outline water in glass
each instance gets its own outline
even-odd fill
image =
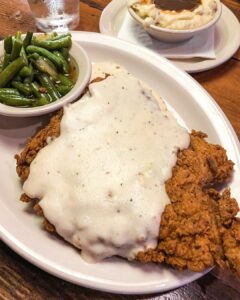
[[[65,32],[71,29],[75,29],[79,22],[79,0],[27,0],[33,13],[35,18],[37,27],[42,31],[47,32],[53,31],[60,32]]]

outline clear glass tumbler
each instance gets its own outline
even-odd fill
[[[79,18],[80,0],[27,0],[33,13],[36,21],[36,25],[39,30],[46,32],[54,31],[59,32],[65,32],[70,30],[76,28],[79,22]]]

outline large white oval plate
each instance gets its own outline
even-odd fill
[[[131,263],[119,258],[109,259],[97,264],[89,264],[82,260],[78,251],[60,239],[49,234],[41,229],[41,219],[33,214],[29,208],[18,200],[21,190],[16,177],[14,155],[22,149],[26,138],[34,134],[39,127],[46,121],[46,117],[24,118],[18,118],[0,117],[0,164],[1,168],[0,179],[0,235],[3,241],[19,254],[34,264],[52,274],[69,281],[87,287],[117,293],[127,293],[131,294],[161,292],[176,288],[199,278],[204,273],[179,272],[160,265],[143,265],[139,263]],[[81,43],[94,62],[110,60],[122,64],[136,76],[145,81],[163,96],[166,100],[170,109],[174,111],[180,121],[185,123],[188,128],[192,128],[206,132],[209,136],[209,141],[223,145],[227,149],[228,155],[235,163],[235,178],[231,185],[234,194],[239,195],[240,184],[236,181],[240,176],[240,150],[237,138],[229,122],[221,110],[205,90],[187,74],[177,68],[167,60],[147,50],[114,38],[94,33],[82,32],[73,32],[73,39]]]

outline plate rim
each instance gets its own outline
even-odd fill
[[[141,288],[137,287],[125,287],[124,290],[121,284],[117,287],[112,283],[107,283],[97,282],[83,278],[79,279],[64,272],[55,266],[53,266],[48,261],[48,259],[43,258],[38,254],[33,251],[19,241],[14,238],[8,230],[4,228],[3,224],[0,224],[0,238],[11,248],[27,260],[49,273],[55,276],[73,283],[94,289],[113,293],[124,294],[148,294],[156,292],[165,292],[174,289],[191,282],[201,277],[211,270],[207,270],[202,273],[196,273],[189,278],[179,281],[174,284],[161,287],[158,285],[145,286]],[[166,59],[155,54],[151,51],[118,39],[97,33],[87,32],[72,32],[73,38],[81,42],[96,43],[109,46],[119,49],[125,53],[139,50],[138,57],[145,56],[149,62],[154,59],[155,64],[163,63],[168,70],[175,73],[176,77],[181,76],[181,81],[190,82],[193,87],[195,87],[195,92],[199,92],[207,98],[214,109],[222,118],[222,120],[229,136],[229,140],[233,145],[239,156],[238,164],[240,165],[240,145],[236,134],[227,118],[219,106],[201,85],[197,82],[188,74],[178,68]]]
[[[178,63],[184,63],[184,60],[173,59],[169,58],[169,60],[173,62],[177,67],[191,74],[197,73],[209,70],[217,67],[224,63],[232,57],[236,52],[240,46],[240,29],[235,31],[234,32],[236,42],[232,46],[230,51],[221,58],[205,60],[204,59],[200,62],[194,63],[187,63],[193,67],[186,66],[188,67],[181,67]],[[110,28],[110,23],[112,24],[111,20],[117,15],[120,10],[123,10],[126,4],[127,0],[112,0],[103,10],[100,17],[99,24],[100,33],[114,37],[117,37]],[[220,23],[222,17],[223,19],[225,13],[231,14],[231,22],[235,22],[240,28],[240,24],[237,18],[233,12],[225,5],[221,2],[222,8],[222,14],[219,20]],[[226,21],[230,23],[229,18],[226,18]],[[225,48],[228,46],[225,42]],[[205,63],[207,60],[207,66]],[[200,68],[199,66],[200,63]]]

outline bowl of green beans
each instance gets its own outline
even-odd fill
[[[91,63],[88,56],[83,48],[77,43],[73,41],[70,33],[58,35],[57,33],[39,34],[34,34],[30,32],[23,36],[20,31],[13,36],[8,36],[0,44],[0,114],[9,116],[22,117],[36,116],[48,113],[58,109],[70,102],[76,100],[81,94],[89,82],[91,75]]]

